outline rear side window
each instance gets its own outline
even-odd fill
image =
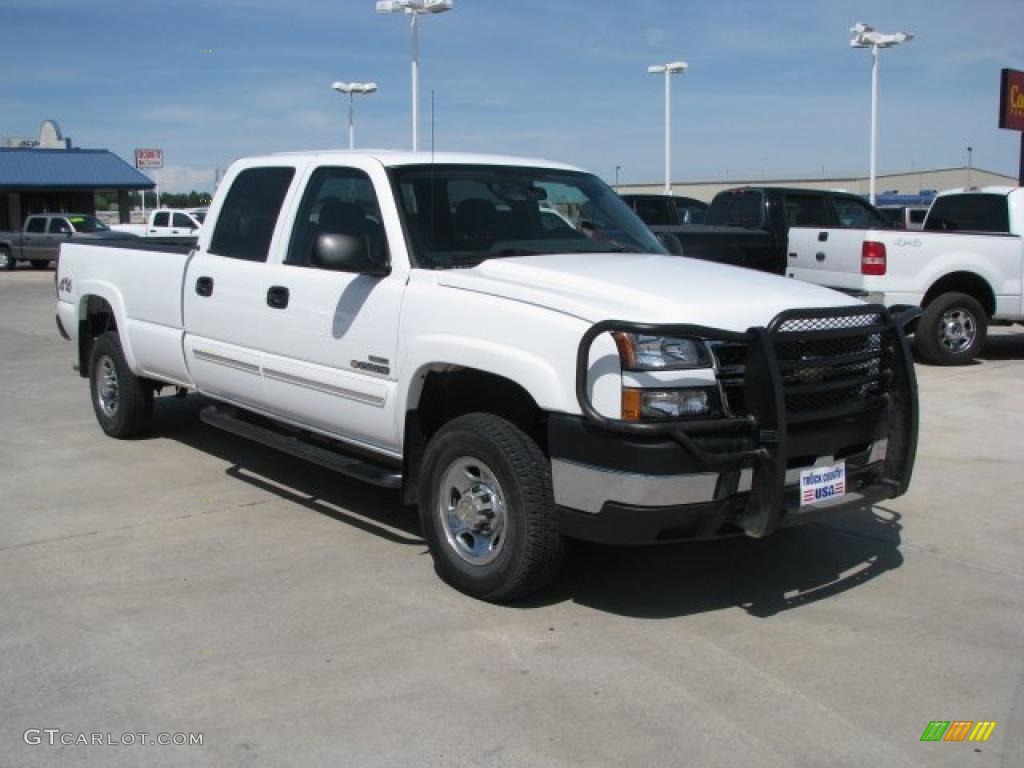
[[[1009,233],[1009,222],[1007,198],[1003,195],[979,193],[977,194],[958,194],[937,198],[933,204],[925,222],[925,229],[936,231],[970,231],[1000,233]]]
[[[824,196],[816,195],[787,193],[784,198],[784,210],[788,227],[828,227],[830,223]]]
[[[219,215],[208,251],[212,254],[251,261],[266,261],[272,237],[284,199],[294,174],[294,169],[289,167],[251,168],[241,172],[233,182]]]
[[[672,225],[676,223],[671,215],[668,200],[650,199],[641,199],[635,199],[634,206],[634,211],[645,224],[656,226],[663,225]]]
[[[46,219],[42,217],[32,217],[27,221],[26,231],[30,233],[44,233],[45,229]]]
[[[909,220],[911,224],[917,224],[919,225],[923,223],[926,217],[927,209],[914,209],[909,212]]]
[[[762,212],[764,207],[763,193],[756,189],[726,191],[718,194],[713,200],[705,216],[705,223],[712,225],[736,226],[750,228],[760,227],[762,223]]]
[[[169,212],[159,212],[154,215],[153,226],[158,227],[165,227],[169,226]]]
[[[841,196],[835,196],[833,200],[840,226],[844,228],[864,229],[890,226],[889,222],[864,202],[856,198]],[[892,222],[902,227],[902,208],[898,208],[893,212],[897,215],[889,217]]]

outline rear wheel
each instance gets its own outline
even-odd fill
[[[9,249],[5,247],[0,247],[0,271],[9,271],[15,269],[15,261]]]
[[[940,295],[927,305],[915,331],[916,343],[922,358],[927,362],[938,365],[960,365],[973,361],[982,350],[987,334],[987,314],[979,302],[967,294],[954,292]]]
[[[89,377],[93,408],[100,426],[107,435],[117,438],[128,438],[139,434],[148,426],[153,406],[153,389],[147,382],[134,375],[128,367],[116,333],[108,332],[100,336],[94,344],[90,361]]]
[[[516,600],[542,588],[554,578],[560,566],[564,547],[557,525],[548,460],[535,442],[511,422],[491,414],[475,413],[456,418],[440,430],[428,444],[423,461],[419,502],[420,522],[438,573],[446,582],[468,595],[495,602]]]

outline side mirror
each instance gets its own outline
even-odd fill
[[[334,233],[325,233],[318,236],[309,259],[311,265],[325,270],[358,273],[381,277],[390,274],[390,268],[387,264],[378,262],[371,258],[368,238]]]
[[[675,234],[666,232],[655,233],[658,240],[671,255],[681,256],[685,255],[683,247],[681,242]]]

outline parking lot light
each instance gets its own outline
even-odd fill
[[[879,49],[892,47],[914,39],[914,34],[904,32],[890,33],[881,33],[862,22],[858,22],[849,30],[853,35],[849,45],[854,48],[870,48],[872,52],[871,115],[870,138],[869,199],[872,205],[876,202],[875,190],[876,186],[877,129]]]
[[[671,195],[672,191],[671,184],[671,88],[670,83],[672,75],[686,72],[689,65],[681,60],[664,64],[649,66],[646,71],[651,74],[665,74],[665,80],[665,193]]]
[[[354,109],[353,102],[354,94],[359,94],[368,95],[377,91],[377,87],[376,83],[359,83],[353,82],[349,83],[337,81],[332,84],[332,88],[340,93],[348,94],[348,115],[349,149],[355,149],[354,130]]]
[[[453,0],[377,0],[376,5],[376,12],[385,14],[396,13],[405,13],[411,17],[411,34],[412,38],[411,55],[412,102],[412,151],[418,151],[418,88],[419,84],[418,39],[418,17],[423,14],[435,14],[445,12],[453,9]]]

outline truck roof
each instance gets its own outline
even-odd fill
[[[485,165],[497,165],[547,168],[574,171],[585,170],[571,165],[538,158],[455,152],[437,152],[384,149],[340,150],[331,149],[296,152],[284,152],[262,157],[246,158],[250,161],[268,159],[282,156],[311,159],[364,157],[374,159],[386,167],[395,167],[409,165],[446,164]]]

